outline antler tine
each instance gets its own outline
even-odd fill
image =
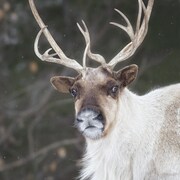
[[[83,58],[83,68],[86,69],[86,59],[87,53],[89,46],[89,42],[88,44],[87,42],[86,47],[84,51]]]
[[[135,27],[137,27],[136,33],[137,39],[136,37],[136,42],[135,42],[137,47],[141,44],[145,37],[147,33],[148,29],[148,24],[149,20],[153,5],[154,0],[149,1],[147,7],[147,9],[145,6],[143,2],[144,1],[139,0],[137,1],[141,1],[139,3],[141,10],[143,9],[144,14],[144,18],[141,27],[140,25],[138,29],[138,25]],[[142,18],[139,18],[139,25],[140,23],[140,19]],[[138,24],[138,22],[136,23]]]
[[[104,58],[104,57],[99,54],[95,54],[91,52],[90,45],[91,41],[90,40],[90,35],[87,27],[84,21],[82,19],[83,28],[81,27],[79,23],[77,23],[77,25],[80,31],[84,37],[86,43],[86,47],[88,47],[87,50],[87,54],[91,59],[96,61],[103,65],[107,64],[106,63],[105,59]]]
[[[110,68],[113,69],[118,62],[124,61],[133,55],[144,39],[147,33],[148,29],[148,25],[152,9],[154,1],[155,0],[149,0],[146,8],[142,0],[138,0],[139,9],[138,14],[136,25],[136,30],[134,34],[134,32],[131,24],[128,19],[121,11],[117,10],[116,11],[123,17],[127,24],[127,26],[124,26],[120,24],[116,23],[110,23],[120,28],[126,32],[129,36],[131,40],[131,42],[126,45],[108,64],[106,65]],[[141,24],[142,12],[143,10],[144,16],[144,17]]]
[[[53,37],[52,36],[39,15],[38,11],[37,10],[33,0],[29,0],[30,7],[33,14],[37,22],[41,29],[37,35],[35,41],[34,45],[34,49],[36,54],[41,60],[56,63],[61,64],[65,66],[73,69],[79,72],[79,73],[82,72],[83,68],[78,62],[73,59],[68,58],[57,44]],[[43,32],[46,38],[50,44],[52,48],[49,49],[43,54],[39,53],[38,47],[38,43],[41,35],[42,35]],[[57,53],[53,54],[49,54],[49,53],[51,49],[52,49]],[[52,57],[58,54],[59,58]]]
[[[43,53],[45,54],[42,54],[39,52],[38,45],[40,37],[42,34],[44,30],[44,28],[42,28],[37,35],[34,43],[34,49],[35,53],[38,57],[40,59],[43,61],[44,61],[60,64],[76,70],[80,73],[82,68],[78,66],[80,65],[76,64],[76,61],[68,58],[67,57],[66,61],[62,60],[58,58],[53,57],[58,54],[57,53],[49,54],[49,52],[53,49],[51,48],[50,48]]]
[[[120,14],[126,22],[127,24],[127,26],[122,25],[118,23],[112,22],[109,23],[120,28],[126,32],[129,36],[131,40],[134,38],[134,31],[130,22],[126,16],[125,17],[125,13],[124,15],[120,10],[116,9],[115,8],[116,13],[117,11],[119,15]]]
[[[144,14],[144,18],[141,26],[139,26],[139,29],[137,25],[136,28],[137,26],[136,34],[137,38],[135,43],[136,43],[138,47],[142,42],[143,41],[145,36],[146,36],[148,29],[148,23],[149,19],[148,17],[147,10],[143,2],[141,2],[141,7],[143,10]]]
[[[137,21],[136,26],[136,32],[139,30],[141,21],[142,11],[142,3],[145,4],[140,0],[138,0],[138,2],[139,8]]]

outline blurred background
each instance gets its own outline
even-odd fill
[[[80,169],[80,159],[84,150],[84,140],[73,126],[74,114],[73,101],[69,95],[61,94],[53,89],[49,81],[50,77],[57,75],[63,75],[76,76],[75,72],[60,65],[40,61],[34,54],[33,46],[34,40],[39,28],[33,17],[27,0],[0,0],[0,180],[70,180],[76,178]],[[76,25],[76,22],[81,22],[82,18],[86,23],[90,32],[92,43],[92,51],[101,54],[109,61],[121,49],[129,42],[128,36],[121,30],[109,24],[112,21],[124,23],[122,19],[113,9],[118,8],[126,14],[134,26],[136,21],[137,13],[137,0],[90,0],[86,1],[80,0],[35,0],[37,6],[41,16],[56,40],[68,57],[76,59],[81,63],[82,58],[85,45],[84,40]],[[139,95],[143,94],[155,88],[179,82],[180,80],[180,0],[155,0],[155,2],[149,26],[149,31],[142,45],[138,50],[135,55],[126,62],[117,66],[116,70],[128,64],[134,63],[139,65],[139,74],[137,79],[130,88]],[[49,45],[45,38],[41,38],[40,45],[40,49],[42,52],[47,49]],[[94,66],[91,60],[88,64]]]

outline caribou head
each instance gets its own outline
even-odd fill
[[[138,0],[139,10],[135,30],[133,28],[127,17],[120,11],[116,9],[117,13],[122,16],[126,23],[126,26],[112,22],[110,24],[114,25],[125,31],[129,36],[131,41],[111,60],[107,64],[103,56],[91,52],[90,39],[89,31],[83,20],[82,23],[83,26],[77,25],[79,29],[85,38],[86,46],[83,57],[83,65],[81,65],[76,61],[67,57],[55,41],[40,17],[34,4],[33,0],[29,0],[30,6],[35,18],[41,29],[36,38],[34,45],[34,49],[36,54],[41,60],[61,64],[69,68],[75,69],[78,73],[77,77],[71,78],[73,77],[56,76],[51,78],[51,82],[54,88],[63,93],[69,93],[73,96],[75,103],[75,108],[76,116],[75,123],[80,132],[87,138],[94,140],[105,137],[113,128],[116,122],[116,115],[119,108],[119,101],[121,101],[121,93],[123,93],[124,88],[128,86],[137,76],[138,69],[137,65],[131,65],[117,71],[113,71],[113,70],[117,63],[124,61],[133,55],[144,39],[147,33],[150,16],[154,0],[149,0],[146,7],[142,0]],[[43,54],[39,53],[38,46],[39,39],[42,33],[44,34],[53,49],[56,53],[54,54],[50,54],[51,49],[49,49]],[[100,66],[96,68],[86,67],[86,56],[100,63]]]

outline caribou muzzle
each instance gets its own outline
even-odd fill
[[[99,138],[102,137],[105,125],[105,119],[102,112],[97,108],[87,107],[89,108],[85,107],[87,108],[83,108],[77,115],[75,123],[80,132],[86,137],[94,140]]]

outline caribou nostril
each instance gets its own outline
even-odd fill
[[[96,120],[103,121],[103,117],[101,113],[94,118],[92,119]]]
[[[76,119],[78,123],[82,123],[83,121],[84,120],[78,118]]]

